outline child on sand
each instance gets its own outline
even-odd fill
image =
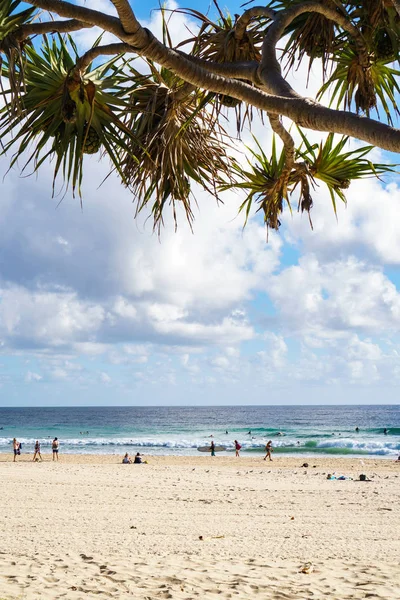
[[[39,457],[42,462],[43,460],[41,454],[40,444],[38,440],[36,440],[35,445],[34,452],[33,461],[35,461],[37,456]]]
[[[265,449],[266,451],[266,455],[264,458],[265,461],[268,457],[270,461],[272,461],[272,457],[271,454],[273,451],[272,445],[272,441],[270,440],[269,440],[266,445]]]

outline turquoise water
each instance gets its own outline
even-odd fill
[[[0,452],[10,452],[12,438],[16,437],[23,445],[22,452],[31,452],[36,438],[41,441],[43,451],[50,450],[51,441],[56,435],[60,441],[60,451],[67,453],[119,453],[140,451],[146,454],[164,454],[187,455],[197,454],[197,447],[209,444],[211,434],[217,445],[227,445],[227,452],[233,452],[235,438],[241,443],[243,454],[263,452],[266,441],[271,439],[276,453],[303,455],[351,455],[396,458],[400,451],[400,406],[245,406],[223,407],[114,407],[0,408]]]

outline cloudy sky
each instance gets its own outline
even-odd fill
[[[86,160],[82,211],[77,198],[51,198],[52,166],[45,166],[37,177],[20,178],[17,168],[7,174],[8,160],[0,157],[0,405],[86,405],[392,403],[399,403],[400,363],[400,191],[395,177],[382,182],[369,180],[351,184],[347,208],[340,205],[336,222],[329,197],[322,189],[315,195],[312,232],[306,216],[285,214],[280,233],[270,233],[268,244],[263,222],[254,215],[243,231],[243,217],[236,214],[242,198],[234,193],[226,193],[220,206],[204,192],[196,189],[195,225],[193,234],[182,216],[177,233],[169,216],[160,238],[153,234],[151,220],[135,219],[131,195],[112,176],[99,186],[109,168],[96,157]],[[176,41],[195,25],[182,15],[176,15],[172,28]],[[155,31],[159,31],[159,13],[141,12],[139,2],[137,15]],[[271,134],[258,124],[256,132],[267,152],[270,147]],[[88,47],[97,36],[95,30],[79,34],[80,47]],[[302,70],[291,78],[296,89],[305,90]],[[95,1],[95,6],[113,12],[110,1]],[[186,4],[205,10],[206,2],[192,0]],[[376,151],[374,158],[394,160]],[[239,2],[231,2],[232,13],[238,11]]]

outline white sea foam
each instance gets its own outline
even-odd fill
[[[171,451],[188,452],[194,451],[198,447],[210,444],[210,438],[198,437],[145,436],[141,437],[134,437],[78,437],[66,438],[60,437],[60,448],[72,452],[96,452],[106,453],[119,452],[123,449],[146,449],[160,453],[167,454]],[[384,440],[364,437],[355,439],[343,437],[338,437],[320,440],[303,438],[299,444],[297,440],[291,438],[271,437],[274,447],[278,450],[289,452],[313,452],[322,453],[337,450],[340,455],[340,449],[347,453],[359,453],[375,455],[397,455],[400,449],[400,439]],[[267,439],[261,438],[240,440],[243,451],[263,451]],[[22,444],[22,450],[29,453],[32,449],[37,438],[17,438]],[[227,449],[233,451],[234,447],[233,440],[221,437],[212,438],[217,445],[226,445]],[[0,437],[0,450],[10,451],[12,444],[12,439],[7,437]],[[39,438],[43,450],[50,449],[53,437]]]

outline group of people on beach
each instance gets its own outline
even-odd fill
[[[265,461],[268,457],[271,462],[273,460],[272,457],[271,453],[273,452],[272,444],[272,440],[269,440],[266,445],[265,448],[266,454],[264,458]],[[240,451],[242,447],[238,440],[234,440],[235,452],[235,457],[239,457],[240,455]],[[211,456],[215,456],[216,449],[215,442],[212,440],[210,444],[210,448]]]
[[[124,464],[139,464],[143,463],[141,454],[138,451],[136,454],[134,458],[134,460],[132,460],[128,453],[127,451],[122,460],[123,465]]]
[[[36,440],[34,448],[33,462],[38,461],[43,461],[41,450],[41,445],[39,441],[40,440]],[[22,444],[14,436],[13,441],[13,449],[14,457],[13,462],[16,462],[17,456],[21,455]],[[58,461],[59,445],[59,441],[57,437],[55,437],[52,442],[52,449],[53,461]]]

